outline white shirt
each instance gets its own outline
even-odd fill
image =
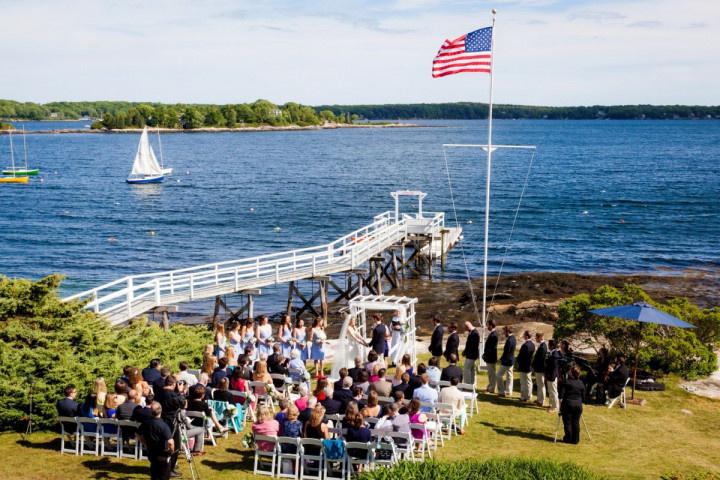
[[[192,374],[187,371],[182,371],[178,374],[179,380],[184,380],[187,384],[188,386],[192,386],[196,384],[197,384],[198,380],[196,376]]]

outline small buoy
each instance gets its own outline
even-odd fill
[[[117,238],[113,236],[109,236],[107,239],[108,242],[111,243],[115,243],[117,242]]]
[[[601,193],[606,193],[606,190],[601,190]]]
[[[186,175],[190,175],[190,171],[188,169],[186,172]]]
[[[472,220],[468,220],[467,223],[467,224],[471,224],[474,222]]]
[[[276,233],[281,231],[282,230],[281,227],[277,226],[273,228],[273,231],[276,232]]]
[[[56,171],[55,169],[54,174],[56,174],[57,176],[58,172],[57,169]]]
[[[584,215],[588,215],[589,213],[589,211],[587,210],[585,210],[581,213]]]
[[[180,183],[182,181],[180,179],[176,179],[176,183]]]
[[[625,223],[624,218],[621,217],[619,220],[620,225],[621,224],[624,224]]]
[[[154,230],[149,230],[148,233],[151,236],[156,236],[156,231]]]
[[[64,209],[63,214],[67,215],[71,212],[69,210],[65,210]]]
[[[40,183],[44,183],[44,178],[41,177],[40,179]]]
[[[254,208],[250,207],[252,208],[249,208],[249,213],[254,213],[255,209],[254,211]]]
[[[114,202],[115,205],[120,205],[120,202]]]

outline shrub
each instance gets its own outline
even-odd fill
[[[488,480],[591,480],[601,478],[572,463],[560,463],[547,460],[538,460],[518,458],[498,458],[483,461],[475,460],[465,460],[461,462],[442,462],[433,460],[422,462],[402,462],[391,468],[378,469],[364,473],[360,476],[360,480],[434,480],[438,479],[451,480],[465,480],[469,479]]]
[[[5,430],[18,426],[18,422],[28,411],[30,386],[32,382],[35,422],[42,427],[47,427],[54,423],[56,412],[55,403],[61,398],[64,386],[70,383],[76,384],[80,397],[89,391],[96,376],[104,376],[110,387],[125,365],[144,367],[151,358],[158,357],[174,369],[180,360],[199,363],[203,345],[211,342],[211,334],[202,327],[174,326],[166,333],[156,325],[148,325],[145,320],[137,321],[125,328],[115,329],[108,322],[82,307],[80,302],[62,302],[56,293],[63,277],[54,274],[36,282],[23,279],[9,279],[0,275],[0,429]]]

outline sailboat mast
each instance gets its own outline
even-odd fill
[[[12,137],[12,132],[10,129],[9,133],[10,151],[11,158],[11,162],[13,175],[14,178],[16,175],[14,157],[14,153]]]
[[[160,134],[159,125],[157,127],[157,132],[159,148],[160,158],[160,164],[162,170],[164,168],[164,164],[162,147]]]
[[[27,172],[28,168],[28,155],[25,130],[24,123],[22,127],[23,135],[24,156],[25,169]]]

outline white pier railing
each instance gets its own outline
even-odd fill
[[[406,238],[409,233],[421,233],[434,234],[444,227],[444,213],[430,213],[405,216],[397,221],[393,212],[385,212],[374,217],[374,221],[328,244],[301,249],[162,272],[127,276],[87,291],[68,297],[63,300],[88,300],[86,307],[108,318],[112,324],[121,324],[158,306],[210,298],[220,295],[318,276],[342,272],[360,266],[370,258],[381,253],[390,246]]]

